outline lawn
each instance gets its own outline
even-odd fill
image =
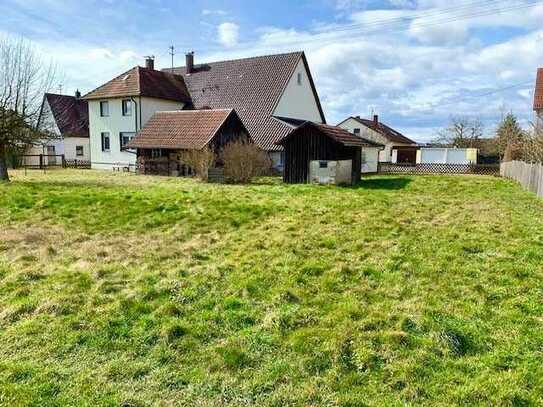
[[[272,178],[250,186],[209,185],[190,180],[85,171],[59,170],[45,174],[12,172],[13,183],[0,186],[0,405],[166,405],[354,405],[539,405],[543,390],[543,203],[511,181],[481,176],[388,176],[366,178],[358,187],[346,188],[300,185],[287,186]]]

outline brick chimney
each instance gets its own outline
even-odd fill
[[[147,69],[154,70],[154,61],[155,57],[153,56],[149,56],[145,57],[145,66]]]
[[[194,72],[194,51],[193,51],[186,53],[186,74],[190,74]]]
[[[379,123],[379,117],[378,115],[374,115],[373,117],[373,121],[375,125],[378,125]]]
[[[78,88],[75,93],[75,97],[76,99],[80,99],[81,98],[81,94]]]

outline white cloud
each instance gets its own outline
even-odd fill
[[[239,27],[236,23],[226,22],[218,25],[218,41],[224,46],[228,48],[234,47],[238,44],[239,38]]]
[[[203,9],[202,11],[202,15],[205,16],[215,15],[220,16],[224,16],[228,14],[226,11],[219,9],[212,10],[210,9]]]

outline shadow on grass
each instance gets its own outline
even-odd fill
[[[411,179],[402,177],[388,177],[384,178],[376,178],[364,179],[351,188],[360,189],[385,190],[400,190],[405,188],[411,181]]]

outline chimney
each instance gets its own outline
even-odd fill
[[[379,117],[378,115],[374,115],[373,117],[373,121],[375,125],[378,125],[379,123]]]
[[[75,93],[75,97],[76,99],[80,99],[81,98],[81,94],[79,90],[77,89]]]
[[[145,59],[145,66],[147,69],[154,70],[154,56],[146,56]]]
[[[193,51],[186,53],[186,74],[191,74],[194,70],[194,51]]]

